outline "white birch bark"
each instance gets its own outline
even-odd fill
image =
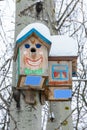
[[[36,94],[36,104],[33,106],[25,103],[25,102],[22,96],[21,95],[21,99],[20,103],[21,107],[20,110],[17,110],[16,105],[16,103],[13,98],[12,100],[10,110],[10,116],[11,114],[10,123],[10,130],[36,130],[34,129],[38,130],[41,130],[41,115],[42,107],[39,100],[39,95],[37,91]],[[16,12],[15,29],[15,40],[18,34],[19,34],[21,30],[29,24],[33,22],[35,22],[35,13],[33,8],[34,4],[38,1],[28,0],[20,0],[16,1]],[[13,62],[13,75],[12,86],[15,87],[16,87],[16,66],[17,66],[16,62]],[[31,12],[29,6],[30,7],[32,7],[32,13],[31,17],[29,16]],[[28,7],[29,9],[27,9]],[[26,10],[28,11],[25,11]]]
[[[50,120],[48,116],[47,126],[46,130],[73,130],[72,122],[71,113],[71,105],[70,101],[64,102],[52,102],[51,100],[51,104],[49,101],[49,107],[50,105],[49,112],[50,114],[54,113],[55,118],[53,122],[51,121]],[[47,5],[48,9],[47,7],[47,11],[49,14],[49,18],[50,16],[51,24],[52,22],[54,26],[55,23],[55,26],[56,26],[54,10],[55,9],[54,5],[54,1],[52,0],[48,1],[50,0],[47,0],[46,1]],[[58,35],[58,33],[54,28],[54,27],[50,27],[50,30],[53,35]],[[49,7],[49,2],[50,4],[50,5]]]

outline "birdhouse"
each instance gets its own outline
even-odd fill
[[[77,69],[77,53],[78,49],[77,44],[73,39],[66,36],[60,36],[56,35],[55,37],[55,35],[51,37],[52,44],[48,60],[49,62],[49,76],[47,82],[48,89],[49,91],[48,96],[49,100],[62,100],[62,101],[70,99],[72,94],[71,95],[72,85],[72,76],[75,76]]]
[[[74,76],[76,75],[77,67],[77,57],[78,47],[76,41],[71,38],[66,36],[62,36],[56,35],[51,36],[50,33],[49,29],[44,25],[40,23],[33,23],[24,28],[17,37],[16,42],[14,57],[14,61],[17,63],[16,72],[17,85],[17,89],[23,89],[26,93],[26,101],[29,103],[34,103],[35,99],[34,100],[35,97],[33,93],[33,90],[44,90],[39,92],[41,92],[41,102],[46,98],[47,100],[54,101],[54,100],[59,101],[63,101],[70,100],[72,95],[72,76]],[[32,90],[32,94],[31,92]],[[31,100],[32,98],[32,102]]]
[[[14,59],[17,63],[17,70],[18,76],[17,87],[22,89],[32,88],[36,88],[34,89],[40,88],[40,90],[43,86],[44,82],[48,75],[48,59],[49,51],[51,44],[51,42],[49,38],[50,36],[49,30],[45,25],[38,23],[33,23],[24,28],[20,33],[17,38],[16,43],[14,58]]]

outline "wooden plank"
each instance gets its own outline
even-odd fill
[[[59,61],[57,62],[62,61],[72,61],[72,72],[75,72],[76,74],[77,70],[77,60],[78,56],[49,56],[48,59],[48,61]]]
[[[48,59],[50,61],[71,61],[75,59],[77,60],[78,56],[49,56]]]
[[[37,85],[33,84],[35,85],[31,84],[25,84],[25,80],[27,76],[23,75],[20,75],[19,78],[17,86],[17,89],[21,89],[28,90],[32,89],[33,90],[43,90],[44,89],[44,85],[47,78],[47,75],[46,77],[44,76],[34,76],[37,77],[41,77],[41,80],[39,84],[38,85],[36,84]],[[32,74],[31,76],[33,77]],[[34,78],[33,81],[34,83]],[[32,83],[32,82],[31,81],[31,83]]]
[[[23,87],[17,87],[17,89],[22,90],[27,90],[40,91],[44,91],[44,88],[39,88],[27,87],[27,89],[24,85]]]
[[[71,84],[69,85],[65,84],[67,85],[63,84],[59,84],[55,85],[57,84],[54,84],[50,85],[44,85],[47,87],[51,87],[64,88],[68,88],[72,89],[72,85]]]

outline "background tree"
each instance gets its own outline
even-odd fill
[[[45,23],[49,23],[55,32],[57,31],[59,35],[65,34],[70,36],[77,40],[78,44],[78,57],[79,55],[78,62],[78,68],[77,77],[78,81],[73,82],[73,88],[72,107],[72,113],[74,129],[77,130],[86,130],[87,128],[86,117],[87,119],[87,97],[86,93],[87,89],[86,84],[87,69],[87,65],[86,61],[87,57],[86,50],[87,52],[87,47],[86,43],[87,39],[87,20],[86,7],[87,7],[86,3],[83,3],[86,1],[80,0],[65,0],[59,1],[61,0],[55,0],[55,7],[52,11],[52,15],[55,15],[57,21],[50,19],[50,16],[48,17],[49,19],[48,21],[44,15],[43,20],[41,18],[41,21],[45,21]],[[12,63],[13,47],[13,43],[14,35],[11,34],[14,33],[14,12],[12,4],[14,4],[14,1],[10,0],[11,1],[3,0],[5,1],[0,1],[0,8],[1,6],[0,15],[1,16],[0,19],[1,28],[0,39],[1,42],[0,47],[1,45],[0,52],[0,76],[1,74],[0,83],[0,110],[1,116],[0,125],[3,130],[8,129],[9,125],[9,119],[8,114],[10,114],[9,111],[9,107],[11,99],[11,92],[12,82],[11,84],[12,78]],[[37,2],[35,0],[31,0],[35,3],[32,5],[31,6],[31,12],[33,7],[34,8]],[[36,20],[36,15],[34,15],[32,16],[30,12],[29,17],[35,18]],[[37,19],[39,19],[43,16],[40,16],[44,13],[41,13],[41,15],[37,17]],[[47,11],[44,5],[43,12]],[[8,27],[7,22],[10,23],[10,28]],[[45,0],[42,2],[46,4],[47,1]],[[61,126],[61,124],[60,123],[57,127],[57,128]],[[47,113],[47,108],[45,108],[45,112]],[[23,15],[23,12],[21,12],[21,15]],[[14,121],[15,125],[16,125],[15,119]],[[48,16],[48,12],[46,15]],[[10,12],[10,13],[7,12],[11,11]],[[8,18],[9,20],[9,21],[7,20]],[[83,80],[78,80],[81,79]],[[10,116],[13,118],[11,115]]]

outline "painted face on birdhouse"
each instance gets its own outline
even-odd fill
[[[20,65],[21,73],[24,73],[26,75],[32,74],[36,74],[40,75],[44,73],[44,72],[47,67],[46,62],[47,64],[47,49],[40,41],[33,37],[30,38],[24,42],[20,48]]]

